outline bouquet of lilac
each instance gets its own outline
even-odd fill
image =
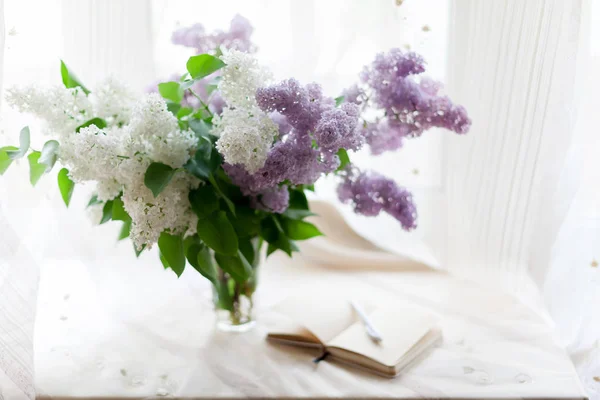
[[[416,227],[417,212],[410,192],[381,175],[361,171],[350,162],[349,153],[368,145],[374,155],[400,148],[404,141],[436,126],[463,134],[471,125],[465,109],[439,94],[440,83],[418,76],[426,70],[422,57],[395,49],[380,55],[361,73],[360,82],[336,98],[325,96],[317,83],[302,84],[295,79],[273,82],[270,72],[251,55],[255,48],[249,40],[252,29],[243,17],[235,17],[229,31],[206,34],[200,24],[177,30],[172,41],[195,48],[198,53],[186,62],[187,73],[174,80],[158,84],[157,92],[138,96],[116,81],[108,80],[91,93],[62,62],[61,70],[64,86],[41,90],[36,86],[9,89],[7,99],[15,107],[44,119],[51,138],[39,152],[30,148],[28,127],[21,132],[20,146],[0,148],[0,173],[4,173],[13,160],[28,156],[32,185],[58,161],[63,167],[58,174],[59,189],[68,207],[75,183],[95,182],[97,194],[90,200],[90,206],[102,208],[101,224],[113,219],[124,223],[120,238],[130,237],[138,253],[157,243],[162,264],[180,276],[188,264],[213,283],[216,308],[222,312],[221,326],[238,330],[251,324],[251,301],[256,285],[261,249],[265,243],[267,255],[280,250],[290,255],[298,250],[294,242],[321,235],[319,229],[304,219],[312,214],[305,194],[322,175],[333,174],[339,176],[339,199],[353,205],[355,212],[372,217],[384,211],[397,219],[406,231]],[[368,109],[374,120],[364,117]]]

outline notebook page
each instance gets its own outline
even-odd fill
[[[369,314],[369,319],[381,334],[383,340],[377,345],[367,336],[364,325],[360,322],[355,323],[332,340],[326,344],[329,346],[343,348],[369,357],[389,367],[394,367],[411,348],[432,329],[436,327],[436,318],[419,310],[394,306],[390,307],[380,308]]]
[[[324,343],[328,342],[334,338],[357,321],[357,319],[349,302],[344,296],[329,296],[325,294],[312,294],[308,293],[303,295],[293,296],[288,298],[277,305],[275,309],[300,325],[308,329]]]

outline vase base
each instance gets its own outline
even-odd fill
[[[246,332],[252,329],[256,325],[256,321],[252,320],[239,324],[233,324],[229,321],[225,321],[221,320],[222,321],[217,321],[216,325],[218,330],[225,332],[241,333]]]

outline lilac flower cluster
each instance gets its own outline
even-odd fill
[[[358,106],[352,103],[343,103],[340,108],[333,108],[324,112],[321,118],[317,124],[314,133],[315,139],[320,148],[331,153],[336,153],[342,148],[350,150],[358,150],[362,145],[365,139],[357,128],[359,113]]]
[[[196,54],[209,53],[213,53],[220,47],[251,53],[256,51],[255,45],[251,42],[250,38],[253,32],[253,28],[247,19],[237,14],[231,21],[229,30],[225,32],[218,30],[212,33],[206,33],[204,26],[198,23],[187,27],[183,27],[175,31],[172,36],[172,43],[196,49]]]
[[[283,213],[288,208],[289,202],[289,193],[288,188],[285,184],[281,186],[264,191],[262,194],[251,197],[251,205],[257,209],[275,213]]]
[[[245,195],[258,197],[262,206],[277,211],[286,199],[278,187],[283,181],[295,185],[312,184],[324,173],[335,171],[340,166],[337,154],[340,148],[358,150],[365,140],[357,128],[359,115],[358,105],[347,103],[336,109],[334,99],[323,96],[321,88],[318,84],[302,85],[293,78],[272,86],[257,89],[256,102],[262,110],[269,113],[273,121],[278,124],[280,131],[280,138],[272,148],[263,167],[254,174],[250,174],[240,165],[224,165],[225,170],[235,184],[239,186]]]
[[[416,228],[417,215],[416,208],[413,202],[412,194],[407,190],[397,185],[394,181],[376,173],[368,173],[353,171],[346,171],[346,175],[344,180],[338,188],[338,196],[340,200],[345,203],[352,203],[355,212],[367,216],[375,216],[384,211],[399,221],[404,229],[409,230]]]
[[[258,87],[255,97],[256,103],[280,129],[261,169],[251,174],[242,164],[224,164],[223,168],[234,184],[240,187],[243,194],[250,197],[254,208],[276,213],[283,213],[289,204],[288,186],[313,184],[322,174],[336,171],[340,163],[338,155],[339,149],[358,151],[366,142],[374,155],[400,148],[405,138],[418,136],[431,127],[442,127],[458,133],[466,133],[471,123],[464,108],[453,104],[448,97],[439,95],[441,83],[425,78],[416,81],[414,76],[425,72],[425,63],[420,56],[395,49],[386,54],[378,55],[372,65],[364,70],[361,76],[363,86],[355,85],[343,92],[344,102],[337,108],[333,99],[323,95],[320,86],[314,83],[303,86],[293,78],[268,87]],[[373,217],[384,211],[399,221],[405,230],[416,228],[417,213],[411,193],[394,182],[376,173],[361,172],[350,164],[340,174],[343,179],[337,191],[341,202],[351,203],[357,213]],[[359,122],[361,115],[368,107],[379,109],[382,116],[372,122],[368,121]]]
[[[355,104],[360,105],[366,102],[366,95],[365,91],[356,84],[355,84],[341,92],[345,102],[347,102]]]
[[[388,151],[393,151],[402,147],[404,140],[404,138],[410,135],[410,127],[406,124],[390,123],[389,119],[381,119],[377,122],[373,123],[365,123],[362,128],[362,132],[365,137],[366,141],[370,148],[373,155],[378,155]]]
[[[426,130],[435,127],[444,128],[462,134],[468,132],[471,122],[464,107],[454,104],[448,97],[437,94],[442,87],[441,83],[428,78],[421,78],[419,82],[413,77],[425,71],[425,63],[421,56],[412,52],[405,53],[399,49],[393,49],[387,53],[378,54],[372,64],[364,69],[361,75],[361,81],[366,84],[370,102],[385,113],[385,117],[367,125],[363,131],[374,155],[385,151],[398,149],[402,144],[403,138],[419,136]],[[346,91],[346,101],[361,104],[365,101],[366,94],[357,87],[352,87]]]

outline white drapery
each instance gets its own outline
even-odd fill
[[[129,1],[47,1],[60,10],[62,32],[58,51],[91,87],[109,72],[140,89],[157,76],[166,77],[190,52],[174,48],[167,42],[173,22],[168,16],[181,15],[181,23],[204,22],[210,28],[225,27],[235,10],[254,21],[261,60],[274,66],[277,76],[295,75],[303,80],[324,80],[327,93],[334,94],[353,80],[360,65],[372,58],[372,52],[408,43],[428,57],[434,77],[445,78],[445,68],[436,69],[448,48],[450,94],[467,107],[475,123],[468,137],[423,138],[403,150],[410,161],[399,164],[397,177],[418,192],[422,227],[415,237],[435,253],[435,258],[454,272],[480,276],[495,285],[500,271],[510,271],[511,280],[503,282],[505,287],[518,292],[522,279],[532,272],[545,295],[568,345],[585,371],[584,380],[591,384],[598,374],[593,360],[598,354],[596,340],[600,335],[592,314],[598,307],[598,269],[592,266],[599,244],[597,193],[587,190],[595,175],[580,176],[582,152],[594,153],[586,134],[593,128],[591,113],[576,112],[577,99],[594,88],[585,79],[586,22],[590,12],[589,1],[540,0],[525,2],[454,0],[448,38],[445,25],[434,17],[417,13],[409,0],[399,7],[391,0],[375,8],[371,2],[339,2],[296,1],[224,2],[220,8],[192,1],[174,2],[141,0]],[[29,208],[15,209],[25,194],[30,195],[24,164],[18,176],[0,181],[2,196],[3,244],[24,243],[9,264],[2,249],[0,285],[31,283],[24,298],[24,320],[14,320],[8,337],[0,324],[0,341],[19,333],[25,352],[12,357],[31,362],[31,332],[35,307],[36,265],[45,255],[57,258],[71,256],[87,262],[111,250],[115,228],[83,229],[91,238],[73,230],[63,238],[38,232],[34,234],[15,226],[16,214],[28,214]],[[82,211],[62,209],[57,192],[41,182],[34,193],[52,193],[27,204],[36,209],[37,224],[47,224],[55,233],[64,232],[66,216],[82,224],[86,222]],[[4,289],[0,295],[0,319],[19,307]],[[365,236],[377,237],[373,227],[386,221],[355,220],[352,224],[366,230]],[[445,17],[446,1],[430,0],[421,6],[436,10]],[[442,41],[430,47],[432,40],[420,27],[426,25],[432,29]],[[21,264],[32,267],[24,277],[13,274]],[[412,247],[415,241],[399,232],[395,238]],[[42,239],[45,245],[34,254],[28,250]],[[84,196],[76,192],[73,205],[82,205]],[[23,363],[27,377],[31,378],[32,364]],[[3,127],[17,128],[17,122],[3,121]],[[26,386],[19,384],[24,394],[32,388],[30,378]],[[107,268],[101,278],[120,272]],[[52,66],[53,83],[58,83],[56,68]],[[5,376],[15,382],[14,374],[5,369]],[[576,77],[586,84],[578,92]],[[330,18],[342,9],[344,18]],[[131,250],[120,245],[115,254]],[[417,30],[406,26],[417,19]],[[573,301],[556,299],[569,294]],[[15,394],[4,389],[5,399]],[[40,6],[31,0],[26,7]],[[587,160],[587,171],[595,166]],[[280,17],[271,19],[274,9]]]
[[[4,218],[4,213],[9,211],[0,206],[0,230],[1,234],[0,245],[0,400],[31,398],[35,396],[34,382],[33,347],[33,338],[39,269],[36,262],[31,256],[30,251]],[[4,1],[0,0],[0,93],[2,89],[2,81],[4,61],[5,26],[4,21]]]
[[[456,0],[453,7],[451,36],[449,85],[451,93],[468,108],[474,122],[470,134],[463,138],[450,137],[446,149],[447,265],[450,270],[470,276],[481,274],[490,285],[502,285],[518,293],[530,275],[540,287],[564,344],[575,357],[584,384],[591,395],[599,396],[598,382],[600,371],[600,321],[597,316],[600,299],[597,259],[600,248],[600,219],[597,183],[597,162],[592,161],[599,149],[597,103],[594,98],[600,87],[597,70],[600,65],[600,54],[592,54],[590,31],[590,19],[600,11],[585,0],[569,1],[554,0],[517,2],[483,2],[475,0]]]

